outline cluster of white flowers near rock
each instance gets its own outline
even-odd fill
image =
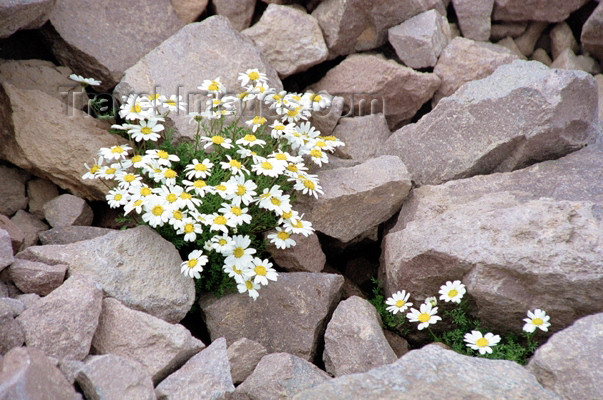
[[[107,399],[370,399],[397,398],[596,399],[603,394],[601,349],[603,345],[603,96],[603,3],[592,0],[158,0],[83,2],[78,0],[17,0],[0,4],[0,334],[0,398]],[[99,149],[123,145],[123,138],[107,132],[113,122],[88,115],[88,98],[73,78],[119,100],[133,93],[181,96],[192,112],[207,99],[198,85],[217,76],[227,88],[238,87],[238,72],[257,68],[276,91],[327,91],[334,96],[329,113],[316,113],[309,120],[324,136],[332,135],[345,142],[317,174],[324,196],[303,196],[295,207],[317,232],[295,238],[295,248],[266,247],[279,279],[264,288],[256,301],[235,292],[219,298],[204,293],[195,305],[197,312],[183,320],[195,302],[194,281],[179,273],[184,257],[148,225],[120,231],[105,200],[108,189],[99,179],[81,179]],[[436,343],[420,347],[428,330],[446,326],[446,317],[433,311],[442,285],[449,281],[464,291],[485,331],[466,332],[465,343],[483,351],[503,345],[497,336],[547,325],[540,346],[525,367],[513,362],[461,355]],[[412,320],[405,338],[384,328],[379,314],[369,302],[370,277],[378,277],[391,310]],[[162,123],[174,131],[177,142],[195,138],[188,113],[175,109]]]

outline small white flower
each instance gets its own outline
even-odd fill
[[[214,165],[209,159],[205,158],[201,163],[197,159],[193,159],[191,164],[187,165],[185,169],[187,179],[197,179],[201,178],[205,179],[210,173],[211,169]]]
[[[273,281],[277,281],[278,274],[272,267],[272,262],[271,264],[267,258],[263,260],[259,258],[255,257],[252,262],[251,269],[254,279],[254,283],[263,285],[267,285],[269,280]]]
[[[493,353],[491,348],[499,343],[501,339],[499,335],[494,335],[491,333],[486,333],[486,335],[482,335],[482,333],[476,330],[474,330],[469,333],[465,334],[464,341],[467,342],[467,346],[474,350],[478,350],[480,354]]]
[[[89,85],[92,86],[96,86],[101,84],[101,81],[93,79],[94,78],[85,78],[82,76],[74,74],[69,75],[69,79],[73,80],[79,83],[84,87]]]
[[[429,304],[433,307],[435,307],[437,304],[437,298],[434,296],[430,297],[427,297],[424,301],[425,304]]]
[[[455,303],[460,304],[463,297],[466,292],[465,286],[458,280],[453,281],[455,282],[447,281],[445,285],[441,286],[439,293],[441,295],[439,299],[447,302],[451,302]]]
[[[279,249],[285,249],[296,245],[296,242],[291,238],[291,234],[287,232],[280,227],[277,227],[275,232],[267,235],[267,238]]]
[[[409,297],[411,293],[408,293],[404,290],[394,293],[391,297],[386,300],[386,305],[389,306],[385,309],[395,314],[399,312],[403,312],[409,307],[413,305],[413,303],[408,302]]]
[[[116,160],[125,159],[128,155],[128,151],[132,149],[130,146],[123,144],[125,145],[114,146],[107,148],[101,148],[100,153],[103,158],[107,160]]]
[[[551,325],[549,321],[550,317],[546,313],[546,312],[540,309],[535,309],[534,312],[530,311],[527,312],[528,318],[522,320],[527,323],[523,327],[524,332],[533,333],[537,328],[543,331],[548,331],[548,327]]]
[[[406,315],[410,322],[419,322],[418,329],[419,331],[427,327],[431,324],[435,324],[437,321],[441,320],[441,317],[437,316],[437,307],[432,308],[431,304],[426,304],[424,303],[420,305],[420,310],[416,310],[415,308],[411,308],[411,312],[406,314]]]
[[[201,250],[195,250],[189,254],[188,259],[181,264],[181,273],[196,279],[200,279],[200,274],[203,270],[203,266],[208,263],[208,257],[204,255]]]

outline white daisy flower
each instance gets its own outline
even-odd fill
[[[103,157],[99,157],[96,161],[95,159],[94,162],[91,167],[86,164],[83,165],[86,167],[87,171],[82,177],[82,179],[96,179],[103,163]]]
[[[93,79],[94,78],[84,78],[83,76],[74,74],[70,74],[69,79],[73,80],[79,83],[84,87],[89,85],[92,86],[97,86],[101,84],[101,81]]]
[[[235,143],[240,145],[247,146],[253,146],[258,145],[262,147],[267,143],[263,140],[259,139],[254,135],[252,134],[247,134],[242,138],[237,140]]]
[[[231,252],[234,246],[233,241],[231,237],[227,235],[219,235],[221,236],[215,235],[217,236],[213,236],[209,242],[212,249],[219,253],[223,254],[226,252]]]
[[[254,257],[252,264],[253,279],[254,283],[262,285],[267,285],[269,280],[273,281],[277,281],[278,274],[272,267],[272,263],[270,263],[268,259],[261,260],[260,258]]]
[[[214,164],[210,162],[209,158],[205,158],[201,163],[197,159],[193,159],[191,164],[188,164],[185,169],[187,179],[191,179],[206,178],[210,173],[211,169]]]
[[[148,120],[141,120],[139,125],[131,125],[131,128],[127,131],[132,135],[131,138],[137,142],[150,140],[152,141],[156,141],[162,136],[158,133],[164,130],[164,126],[158,123],[158,119],[152,118]]]
[[[546,312],[540,309],[535,309],[534,312],[530,311],[526,312],[528,317],[522,320],[526,323],[523,327],[524,332],[533,333],[537,328],[541,330],[546,332],[551,324],[549,323],[550,317],[546,313]]]
[[[239,225],[251,223],[252,216],[248,212],[248,208],[241,208],[237,206],[226,203],[222,203],[221,208],[217,211],[222,214],[235,226]]]
[[[314,230],[311,222],[302,220],[301,217],[294,217],[296,218],[291,218],[283,222],[283,226],[286,231],[295,234],[301,234],[306,237],[310,235]]]
[[[182,111],[186,111],[186,109],[187,103],[182,100],[182,96],[173,95],[168,98],[163,100],[162,102],[162,106],[172,112],[172,111],[176,111],[180,110]]]
[[[446,302],[451,302],[455,303],[460,304],[463,297],[466,292],[465,286],[458,280],[453,281],[455,282],[447,281],[445,285],[441,286],[441,287],[438,293],[442,295],[438,299],[443,300]]]
[[[188,276],[192,278],[199,279],[201,274],[199,273],[203,271],[203,267],[208,261],[208,257],[204,255],[201,250],[193,250],[188,256],[188,260],[184,261],[181,265],[181,273]]]
[[[437,304],[437,298],[434,296],[430,297],[427,297],[424,301],[425,304],[429,304],[433,307],[435,307]]]
[[[131,186],[142,186],[142,176],[135,174],[131,172],[123,171],[119,171],[121,172],[116,173],[115,180],[117,181],[120,188],[127,189]]]
[[[186,187],[187,192],[193,191],[197,196],[204,197],[208,193],[213,193],[214,189],[212,186],[208,186],[205,180],[199,179],[194,181],[184,180],[182,182]]]
[[[224,93],[226,90],[225,86],[221,83],[220,78],[219,76],[218,78],[217,78],[213,80],[204,80],[201,86],[198,87],[198,89],[209,92],[211,94],[218,95]]]
[[[228,227],[232,225],[227,218],[223,215],[216,213],[208,214],[205,218],[206,224],[210,226],[210,231],[220,231],[227,235],[228,233]]]
[[[249,69],[244,73],[239,73],[238,77],[237,79],[241,81],[241,87],[245,87],[249,84],[255,85],[259,83],[267,82],[267,75],[261,72],[257,69]]]
[[[435,324],[437,321],[441,320],[441,317],[437,316],[437,307],[432,308],[431,304],[426,304],[424,303],[420,305],[420,310],[416,310],[415,308],[411,308],[410,313],[407,313],[406,315],[410,322],[419,322],[418,329],[419,331],[427,327],[431,324]]]
[[[249,268],[253,260],[253,256],[256,252],[256,249],[249,247],[251,243],[250,238],[246,235],[236,235],[232,237],[233,241],[233,245],[232,250],[223,254],[226,256],[225,262],[224,260],[225,265],[234,265],[238,268],[242,269],[245,268]]]
[[[116,160],[125,159],[128,155],[128,151],[133,149],[129,146],[125,144],[123,145],[113,146],[109,148],[101,148],[99,152],[102,157],[107,160]]]
[[[267,238],[279,249],[285,249],[296,245],[296,242],[291,238],[291,234],[287,232],[280,227],[276,227],[276,232],[267,235]]]
[[[403,312],[409,307],[413,305],[413,303],[408,302],[409,296],[410,298],[410,293],[408,293],[404,290],[395,293],[389,298],[385,301],[387,306],[386,310],[391,312],[396,315],[399,312]]]
[[[201,141],[206,142],[204,149],[207,149],[209,146],[216,145],[220,146],[224,148],[228,149],[233,147],[232,142],[232,140],[219,135],[215,135],[211,137],[203,136],[200,139]]]
[[[106,199],[111,209],[112,208],[118,208],[126,204],[127,204],[129,195],[125,189],[111,189],[106,196]]]
[[[260,285],[256,283],[249,279],[247,279],[242,282],[238,283],[237,288],[239,292],[239,293],[243,293],[248,292],[249,296],[253,298],[254,302],[256,300],[259,295],[258,291],[257,291],[260,287]]]
[[[287,163],[286,161],[282,161],[275,159],[265,159],[264,161],[252,165],[252,171],[253,171],[260,175],[263,175],[275,178],[282,174],[285,170]]]
[[[148,102],[145,102],[143,98],[135,95],[130,95],[127,99],[126,103],[121,105],[119,113],[120,117],[126,120],[143,120],[153,115],[148,112]]]
[[[251,180],[246,180],[244,176],[237,175],[230,178],[225,184],[227,188],[227,199],[231,201],[233,205],[240,206],[241,204],[248,205],[253,201],[256,194],[255,189],[257,189],[257,185]]]
[[[184,241],[194,242],[196,239],[198,234],[201,234],[203,231],[202,225],[198,223],[192,218],[189,217],[182,220],[180,224],[180,229],[178,229],[176,233],[180,235],[184,235]]]
[[[145,212],[142,216],[143,221],[148,223],[151,227],[155,228],[158,226],[163,226],[170,219],[171,213],[171,209],[169,205],[161,198],[156,196],[151,199],[147,202],[145,202]]]
[[[221,169],[228,170],[233,174],[243,176],[244,172],[245,172],[249,173],[248,169],[244,166],[243,165],[239,160],[231,158],[230,154],[225,156],[228,160],[229,161],[220,162]]]
[[[258,116],[255,116],[254,118],[245,122],[245,123],[251,127],[252,131],[252,132],[256,132],[257,129],[261,126],[267,122],[266,118]]]
[[[486,333],[486,335],[482,335],[481,331],[474,330],[470,333],[466,333],[464,337],[464,341],[468,343],[466,345],[474,350],[478,350],[480,354],[491,353],[493,352],[491,348],[499,343],[501,339],[499,335],[494,335],[491,333]]]
[[[170,167],[172,162],[180,161],[180,159],[177,155],[173,154],[169,154],[169,153],[163,150],[151,149],[153,150],[147,150],[146,154],[152,159],[156,160],[160,166]]]
[[[318,198],[318,194],[324,194],[321,187],[318,182],[318,178],[317,175],[305,174],[298,174],[295,179],[294,189],[300,191],[304,194],[312,195],[316,198]]]

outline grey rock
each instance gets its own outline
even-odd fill
[[[571,49],[567,48],[553,61],[550,68],[556,68],[568,70],[580,70],[586,72],[590,74],[596,74],[601,71],[601,69],[597,62],[593,58],[586,56],[576,56]]]
[[[26,176],[20,171],[18,169],[3,165],[0,165],[0,196],[3,200],[0,204],[0,213],[10,217],[19,210],[24,210],[27,206],[28,199],[26,196],[25,186]]]
[[[566,49],[570,49],[576,54],[579,50],[578,44],[569,25],[565,21],[557,24],[552,28],[550,34],[551,44],[552,58],[555,59]]]
[[[12,244],[10,234],[5,230],[0,228],[0,270],[2,270],[13,263],[14,261]]]
[[[507,37],[497,42],[496,41],[496,45],[504,47],[508,49],[513,53],[520,59],[523,60],[527,60],[527,58],[521,51],[512,37]]]
[[[75,225],[73,226],[69,226],[53,228],[39,233],[39,238],[41,245],[67,244],[74,243],[80,241],[93,239],[115,231],[112,229],[104,228],[93,226],[79,226]]]
[[[45,203],[43,209],[45,218],[52,227],[60,227],[76,225],[80,225],[87,226],[91,225],[94,216],[91,208],[84,199],[68,194],[63,194]]]
[[[12,299],[6,299],[0,298],[0,355],[5,355],[13,348],[22,346],[25,341],[25,336],[22,328],[18,321],[15,320],[16,313],[14,311],[12,306],[1,300],[14,300]]]
[[[459,22],[460,28],[464,37],[478,41],[488,41],[490,37],[491,21],[491,15],[494,4],[494,0],[451,0]]]
[[[580,40],[584,50],[588,52],[598,59],[601,63],[603,60],[603,4],[601,2],[583,25]]]
[[[34,293],[30,293],[26,294],[21,294],[17,296],[16,295],[16,299],[22,302],[26,310],[27,309],[31,307],[39,300],[40,300],[40,296]]]
[[[524,33],[527,27],[528,23],[524,21],[525,22],[517,22],[495,23],[491,23],[490,34],[490,40],[494,40],[493,41],[502,39],[508,36],[514,38],[519,36]]]
[[[16,317],[20,315],[25,309],[25,304],[21,300],[14,298],[0,297],[0,305],[5,308],[4,314],[10,311],[11,317]]]
[[[523,0],[495,0],[494,10],[492,16],[494,20],[511,21],[523,21],[530,20],[535,21],[558,22],[562,21],[568,18],[569,14],[578,9],[588,2],[588,0],[535,0],[527,2]]]
[[[291,237],[296,243],[295,247],[284,249],[279,249],[272,243],[267,244],[266,249],[270,254],[278,266],[288,271],[315,272],[319,272],[323,270],[326,261],[326,257],[321,247],[318,237],[315,233],[311,233],[307,237],[300,234],[295,234]]]
[[[216,14],[224,16],[228,18],[234,28],[239,31],[249,27],[255,10],[256,0],[212,0],[212,7],[215,13]]]
[[[538,48],[532,53],[531,60],[538,61],[550,67],[552,63],[553,62],[548,53],[544,49],[540,48]]]
[[[191,23],[197,20],[200,16],[205,10],[208,4],[209,0],[170,0],[171,4],[179,18],[183,21],[187,23]]]
[[[6,216],[0,213],[0,229],[4,230],[9,234],[11,241],[11,245],[13,253],[17,253],[21,247],[24,241],[25,237],[23,231],[12,221]]]
[[[53,199],[59,195],[58,187],[48,180],[36,178],[27,182],[27,195],[29,199],[28,210],[31,214],[41,219],[45,218],[43,208],[44,204]]]
[[[257,342],[246,338],[242,338],[229,345],[227,351],[228,358],[230,365],[230,371],[233,383],[237,385],[244,381],[252,373],[259,362],[264,356],[268,354],[266,348]]]
[[[10,278],[19,289],[24,293],[34,293],[43,296],[47,295],[63,283],[67,269],[67,265],[61,264],[51,265],[43,263],[20,259],[16,259],[14,263],[8,269]]]
[[[345,146],[336,148],[334,155],[345,159],[350,158],[362,162],[374,157],[377,150],[389,137],[391,133],[388,127],[387,122],[383,114],[380,113],[351,118],[341,118],[332,135],[335,136],[345,143]]]
[[[598,109],[599,120],[603,127],[603,76],[602,74],[598,74],[594,77],[597,83],[598,88],[599,104],[599,111]]]
[[[522,53],[527,57],[531,55],[539,38],[547,26],[547,22],[540,22],[536,21],[530,23],[527,28],[525,32],[516,38],[515,37],[515,42]]]
[[[75,382],[78,374],[85,366],[85,362],[71,359],[63,359],[59,361],[58,366],[61,371],[69,383],[73,385]],[[98,357],[96,356],[87,356],[86,361],[92,357]]]
[[[0,38],[5,38],[10,36],[14,33],[19,30],[40,28],[48,19],[51,12],[55,4],[56,0],[12,0],[9,2],[3,2],[0,6]]]
[[[409,352],[409,345],[407,341],[403,338],[397,334],[389,330],[385,329],[384,328],[383,332],[386,339],[394,352],[398,358],[404,355]]]
[[[24,239],[19,251],[23,250],[38,243],[39,234],[49,229],[50,227],[33,215],[20,209],[10,220],[16,225],[17,225],[24,235]]]

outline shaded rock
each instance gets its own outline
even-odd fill
[[[103,293],[99,285],[86,277],[79,275],[74,275],[58,288],[27,309],[17,318],[21,324],[25,333],[27,347],[37,347],[48,355],[59,359],[66,358],[81,360],[89,353],[91,342],[98,323]]]
[[[10,298],[6,297],[7,298],[0,298],[0,304],[7,307],[13,317],[17,317],[18,316],[25,310],[25,306],[23,302],[20,300],[14,298]]]
[[[2,270],[13,263],[14,261],[12,244],[10,234],[5,230],[0,228],[0,270]]]
[[[111,229],[92,226],[66,226],[64,227],[59,227],[40,232],[39,237],[40,243],[43,245],[68,244],[80,241],[93,239],[115,231]]]
[[[409,345],[407,341],[403,338],[397,334],[389,330],[385,329],[384,328],[383,333],[386,339],[394,352],[398,358],[408,353],[409,349]]]
[[[292,235],[292,239],[297,243],[294,247],[285,249],[278,249],[273,243],[268,243],[266,249],[270,254],[278,266],[288,271],[315,272],[319,272],[323,270],[326,261],[326,257],[321,247],[318,237],[314,232],[306,237],[300,234]]]
[[[537,62],[516,61],[511,64],[502,66],[487,78],[464,85],[454,95],[442,100],[434,110],[415,124],[408,125],[393,133],[377,154],[391,154],[399,156],[410,171],[413,181],[419,185],[435,184],[476,175],[518,169],[539,161],[560,157],[593,142],[599,134],[596,112],[596,89],[592,77],[584,72],[574,71],[552,70]]]
[[[345,98],[338,96],[334,96],[331,101],[331,107],[325,110],[318,111],[313,113],[308,120],[312,126],[324,136],[331,135],[342,116],[345,105]]]
[[[513,53],[520,59],[523,60],[527,60],[527,58],[521,51],[517,46],[517,45],[514,40],[510,37],[507,37],[497,42],[496,45],[504,47],[508,49]]]
[[[108,189],[98,180],[83,180],[82,176],[85,172],[84,162],[90,164],[100,147],[109,147],[122,143],[123,139],[107,132],[107,125],[103,121],[87,117],[86,113],[69,107],[65,113],[65,103],[38,90],[23,90],[4,82],[0,87],[0,124],[9,128],[0,132],[0,140],[4,144],[0,149],[0,157],[24,169],[32,172],[79,196],[89,199],[104,200],[104,194]],[[42,130],[45,135],[39,135]]]
[[[93,218],[93,212],[91,208],[84,199],[68,194],[63,194],[46,203],[43,208],[45,218],[52,227],[62,227],[76,225],[80,225],[87,226],[91,225]]]
[[[553,335],[543,345],[538,348],[528,364],[527,369],[534,374],[540,383],[546,388],[555,392],[565,399],[596,399],[603,391],[603,384],[600,378],[601,354],[600,350],[603,346],[603,312],[594,315],[586,316],[576,321],[569,327]]]
[[[233,383],[237,385],[245,380],[254,370],[256,366],[263,357],[268,354],[266,348],[255,341],[245,338],[241,338],[230,345],[227,350],[228,359],[230,364],[230,371]]]
[[[86,397],[86,399],[95,400],[102,400],[140,399],[154,400],[155,398],[153,383],[149,374],[139,362],[118,355],[110,354],[105,355],[93,356],[86,360],[85,365],[78,371],[76,379],[77,383]]]
[[[17,296],[16,295],[16,299],[22,302],[24,306],[24,310],[25,309],[32,307],[39,299],[40,301],[40,296],[34,293],[30,293],[26,294],[21,294]]]
[[[571,49],[565,49],[553,62],[551,65],[551,68],[556,68],[568,70],[579,70],[584,71],[591,74],[595,74],[601,71],[601,68],[593,58],[586,56],[576,56]]]
[[[0,214],[0,229],[4,230],[9,234],[11,242],[11,246],[13,250],[13,254],[17,253],[21,247],[24,241],[25,237],[23,232],[15,223],[10,220],[7,216]]]
[[[441,84],[433,96],[432,105],[437,104],[441,98],[452,95],[461,85],[467,82],[484,78],[490,75],[501,65],[510,63],[519,58],[506,48],[489,43],[480,43],[464,38],[458,37],[453,39],[443,51],[434,69],[434,73],[441,78]]]
[[[595,76],[598,88],[599,104],[599,111],[598,109],[599,120],[603,127],[603,75],[599,74]]]
[[[9,2],[3,2],[0,8],[0,38],[5,38],[10,36],[16,31],[24,29],[35,29],[39,28],[47,21],[52,10],[55,4],[56,0],[13,0]]]
[[[528,23],[524,21],[525,22],[517,22],[495,23],[491,23],[490,34],[490,40],[499,40],[504,38],[508,36],[514,38],[519,36],[524,33],[527,27]]]
[[[424,103],[430,99],[440,84],[440,80],[435,74],[418,72],[378,55],[356,54],[349,56],[335,67],[329,70],[324,78],[311,87],[316,91],[324,90],[333,95],[345,97],[347,109],[353,110],[353,115],[359,116],[381,112],[385,115],[391,128],[403,122],[411,119]],[[357,79],[360,75],[364,79]]]
[[[194,111],[201,111],[205,109],[205,97],[197,87],[205,80],[219,77],[230,93],[239,93],[241,86],[237,79],[238,74],[252,68],[256,68],[267,74],[270,86],[282,91],[282,85],[276,72],[252,41],[235,30],[226,17],[220,16],[212,16],[199,23],[189,24],[146,55],[124,73],[126,74],[114,91],[116,95],[123,96],[132,93],[151,93],[156,91],[170,95],[178,93],[183,96],[188,104],[187,112],[180,111],[171,113],[169,118],[173,120],[180,134],[192,140],[195,132],[189,122],[188,112]],[[172,60],[180,60],[176,64]]]
[[[421,398],[438,399],[444,398],[465,399],[470,398],[512,400],[518,399],[535,400],[559,400],[558,396],[543,388],[530,373],[517,363],[504,360],[492,360],[461,355],[453,351],[443,349],[437,345],[433,344],[408,353],[393,364],[375,368],[365,373],[341,376],[299,393],[292,398],[296,400],[312,400],[316,399],[327,400],[360,398],[368,400],[394,399],[399,400],[408,400]]]
[[[368,160],[360,165],[347,168],[341,168],[318,172],[318,178],[325,194],[316,199],[307,195],[299,200],[298,211],[305,214],[305,219],[311,221],[314,229],[329,236],[344,242],[348,242],[391,217],[401,206],[411,187],[410,177],[405,166],[398,157],[384,156]],[[364,207],[357,207],[360,203]]]
[[[0,301],[0,355],[5,355],[13,348],[22,346],[25,341],[24,331],[18,321],[16,321],[14,317],[16,316],[14,311],[10,305]]]
[[[118,300],[105,297],[97,329],[93,339],[92,344],[95,354],[113,354],[130,358],[141,363],[151,375],[155,385],[182,365],[192,356],[205,347],[201,341],[192,337],[189,331],[181,325],[169,323],[140,311],[132,310],[121,304]]]
[[[362,0],[341,1],[337,0],[324,0],[314,10],[312,14],[318,21],[323,33],[331,58],[341,55],[346,55],[359,51],[369,50],[380,46],[386,43],[388,29],[412,17],[430,9],[437,9],[442,15],[446,13],[440,0],[413,0],[397,3],[386,0],[374,0],[369,2]]]
[[[20,259],[16,259],[14,263],[8,269],[10,278],[19,289],[24,293],[35,293],[41,296],[45,296],[57,288],[63,283],[67,269],[67,265],[61,264],[53,265]]]
[[[435,10],[429,10],[411,18],[393,27],[388,30],[388,39],[402,62],[409,67],[417,69],[435,66],[439,55],[451,39],[450,28],[447,19]]]
[[[158,399],[186,399],[197,400],[222,398],[226,394],[235,390],[231,376],[225,338],[220,338],[211,343],[208,347],[192,357],[180,368],[166,378],[157,386],[155,391]]]
[[[528,26],[525,32],[516,38],[515,37],[515,42],[522,53],[527,57],[531,55],[540,36],[547,26],[547,22],[531,22]]]
[[[114,231],[97,238],[64,245],[51,245],[30,247],[18,255],[19,258],[51,264],[66,264],[70,275],[76,273],[88,276],[100,284],[107,295],[117,298],[127,306],[147,313],[170,322],[179,322],[190,309],[195,297],[194,282],[180,273],[178,267],[182,261],[178,252],[172,244],[164,239],[149,226],[142,226],[124,231]]]
[[[216,14],[224,16],[228,18],[234,28],[239,31],[248,28],[251,22],[255,10],[256,0],[212,0],[212,7],[215,13]]]
[[[317,64],[327,59],[328,51],[320,28],[316,19],[304,11],[292,7],[270,4],[261,16],[260,20],[251,27],[242,31],[242,34],[250,38],[282,78],[304,71]]]
[[[30,213],[40,219],[44,219],[44,214],[43,207],[45,203],[59,196],[59,192],[57,186],[45,179],[36,178],[27,182],[27,195],[29,199],[28,210]]]
[[[20,209],[10,220],[24,233],[24,239],[20,249],[21,250],[34,245],[38,243],[39,234],[49,229],[50,227],[33,215]]]
[[[0,213],[10,217],[18,211],[26,208],[28,200],[26,196],[25,185],[27,178],[23,172],[5,165],[0,165],[0,198],[2,198],[2,202],[0,202]]]
[[[549,34],[551,41],[552,58],[555,59],[566,49],[570,49],[576,54],[579,50],[578,43],[574,37],[571,29],[566,22],[562,22],[555,25]]]
[[[205,10],[209,0],[170,0],[172,6],[177,15],[180,19],[186,23],[191,23],[197,20]],[[215,3],[216,0],[212,1]]]
[[[562,21],[568,18],[569,14],[578,9],[588,2],[588,0],[533,0],[529,1],[521,0],[495,0],[494,10],[492,16],[494,20],[511,21],[523,21],[530,20],[535,21],[558,22]]]
[[[600,3],[585,23],[582,28],[580,39],[582,45],[585,51],[589,52],[601,62],[603,62],[603,4]]]
[[[343,278],[332,274],[296,272],[279,274],[278,282],[272,282],[260,290],[259,298],[255,301],[248,296],[236,293],[217,298],[210,294],[201,298],[199,303],[203,312],[205,321],[212,340],[224,337],[230,344],[243,337],[256,341],[264,346],[268,352],[286,352],[311,361],[315,356],[319,338],[324,331],[327,316],[339,299]]]
[[[380,318],[373,305],[366,300],[353,296],[340,302],[327,326],[325,333],[325,347],[323,358],[327,372],[335,376],[345,375],[354,373],[365,372],[375,367],[391,363],[397,360],[397,357],[384,336]]]
[[[118,0],[112,0],[100,2],[89,0],[58,0],[50,16],[49,22],[44,31],[53,53],[60,63],[69,67],[77,74],[97,79],[103,82],[97,87],[104,91],[114,86],[122,77],[125,71],[145,55],[184,26],[184,22],[179,19],[169,0],[160,0],[149,2],[142,0],[135,0],[125,3]],[[107,46],[107,43],[112,43],[120,47]]]
[[[288,399],[292,398],[295,394],[329,380],[330,376],[308,361],[287,353],[273,353],[263,357],[251,375],[240,385],[236,389],[235,394],[242,395],[243,398],[269,400]]]
[[[541,48],[538,48],[532,53],[531,60],[538,61],[550,67],[553,61],[545,50]]]
[[[339,122],[332,134],[344,142],[346,146],[337,148],[334,154],[339,157],[344,158],[349,158],[363,162],[373,157],[381,144],[384,143],[391,134],[383,114],[380,113],[351,118],[342,118]]]
[[[69,383],[73,385],[75,383],[78,373],[85,367],[85,363],[81,361],[70,359],[63,359],[59,361],[58,366],[61,371]],[[98,357],[96,356],[90,356],[86,358],[89,360],[92,357]]]
[[[464,37],[470,39],[478,41],[488,41],[490,37],[491,21],[491,15],[494,4],[494,0],[452,0],[454,10],[459,22],[460,28]]]
[[[76,400],[76,393],[73,387],[66,379],[58,368],[50,362],[47,356],[40,349],[20,347],[12,350],[2,359],[0,374],[0,398],[5,399],[55,399]]]

